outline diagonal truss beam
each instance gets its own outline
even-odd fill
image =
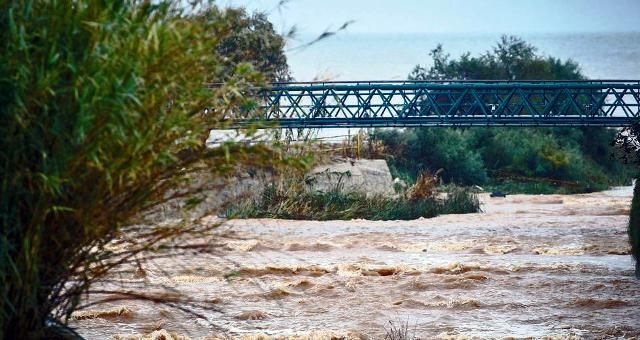
[[[242,127],[246,122],[260,120],[288,128],[353,127],[380,127],[391,126],[400,127],[423,126],[606,126],[617,127],[640,121],[640,80],[593,80],[585,81],[398,81],[277,83],[259,90],[261,99],[257,115],[250,120],[239,120],[234,123],[234,127]]]

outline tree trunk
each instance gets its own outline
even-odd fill
[[[631,246],[631,253],[635,261],[635,274],[636,278],[640,279],[640,180],[637,179],[635,182],[632,202],[631,206],[629,223],[628,228],[629,241]]]

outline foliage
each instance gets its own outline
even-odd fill
[[[389,158],[391,168],[402,169],[407,173],[410,180],[415,180],[418,173],[425,170],[434,173],[440,169],[443,169],[441,176],[445,181],[463,184],[471,184],[484,183],[487,179],[486,171],[483,166],[482,160],[478,152],[469,147],[468,135],[459,130],[434,128],[436,129],[408,129],[403,131],[395,130],[376,130],[371,138],[383,141],[389,155],[394,155]]]
[[[422,172],[418,177],[415,183],[405,195],[411,200],[420,200],[435,199],[437,195],[436,188],[438,182],[438,178],[426,172]]]
[[[578,64],[571,60],[562,61],[553,57],[545,57],[537,54],[537,49],[520,38],[513,36],[503,36],[493,50],[476,57],[471,56],[470,52],[465,53],[457,60],[451,60],[450,55],[445,53],[442,45],[439,45],[429,53],[433,60],[433,66],[427,69],[419,65],[415,67],[409,76],[410,79],[419,80],[447,79],[488,80],[574,80],[585,79],[581,72]]]
[[[624,169],[621,164],[614,162],[610,159],[611,150],[607,143],[615,136],[615,131],[607,129],[546,129],[521,128],[509,129],[488,129],[469,129],[468,133],[472,142],[470,146],[480,152],[487,171],[495,177],[512,178],[524,177],[554,179],[558,182],[571,182],[578,191],[589,191],[606,189],[610,185],[615,183],[624,177]]]
[[[615,156],[625,164],[640,165],[640,123],[635,123],[621,130],[620,130],[611,144],[614,148],[615,152],[614,151]]]
[[[225,33],[216,47],[216,53],[222,56],[225,73],[230,73],[239,62],[250,63],[270,81],[287,81],[291,79],[285,53],[284,55],[285,38],[275,31],[272,23],[268,21],[267,14],[258,12],[249,14],[244,8],[230,8],[220,9],[214,6],[205,15],[208,19],[225,23],[224,27],[211,32],[212,37],[220,36],[221,30]]]
[[[463,129],[440,128],[436,129],[409,129],[402,131],[376,131],[373,138],[381,140],[389,150],[391,167],[397,175],[412,179],[423,169],[435,170],[443,169],[442,177],[445,181],[466,184],[495,184],[505,179],[524,181],[532,179],[545,179],[559,190],[578,192],[606,189],[610,185],[623,183],[629,176],[629,170],[611,158],[613,150],[609,144],[616,134],[615,130],[604,128],[478,128]],[[516,37],[504,35],[493,49],[477,57],[465,53],[458,59],[451,59],[439,44],[430,54],[434,63],[429,69],[417,65],[408,78],[416,80],[451,79],[485,80],[492,79],[515,80],[574,80],[585,79],[577,63],[539,55],[535,47]],[[536,187],[546,192],[550,185],[509,186],[537,191]]]
[[[235,206],[230,207],[226,213],[226,217],[243,218],[275,218],[305,220],[348,220],[358,218],[372,220],[408,220],[424,217],[432,217],[445,213],[470,213],[479,211],[479,202],[476,196],[468,190],[460,188],[453,188],[445,198],[438,198],[435,192],[427,194],[402,196],[395,198],[377,195],[369,196],[362,193],[342,191],[339,185],[326,192],[314,191],[307,187],[303,178],[292,176],[281,176],[278,182],[266,186],[258,198],[242,202]],[[425,188],[412,188],[409,192],[415,192]]]
[[[211,129],[238,115],[250,115],[255,102],[244,94],[247,88],[261,84],[263,77],[249,65],[228,63],[215,52],[234,19],[221,12],[215,17],[200,14],[215,10],[202,4],[184,10],[182,2],[160,1],[21,1],[4,1],[0,6],[0,270],[0,338],[25,339],[69,335],[63,326],[91,285],[115,267],[137,259],[140,254],[163,246],[163,242],[196,228],[198,224],[182,222],[154,227],[130,226],[133,218],[170,200],[188,199],[200,189],[189,185],[195,174],[207,171],[214,179],[229,174],[240,166],[261,166],[279,159],[265,145],[248,146],[225,143],[216,148],[206,148],[205,143]],[[206,82],[223,83],[214,89],[203,88]],[[187,187],[183,190],[169,190],[177,186]]]
[[[437,129],[376,130],[371,138],[383,142],[393,175],[414,182],[418,173],[423,170],[436,171],[442,169],[441,176],[445,181],[467,185],[475,184],[480,185],[490,184],[495,185],[504,180],[519,181],[544,181],[548,185],[522,186],[509,186],[509,189],[534,193],[547,193],[559,190],[567,192],[585,192],[605,189],[611,185],[623,183],[629,176],[629,171],[621,164],[612,160],[610,156],[612,151],[607,143],[614,138],[616,131],[608,129],[585,128],[573,129],[553,129],[517,128],[508,129],[494,128],[479,128],[457,129],[435,128]]]
[[[629,242],[631,246],[631,253],[635,261],[635,274],[636,278],[640,279],[640,185],[638,181],[638,175],[637,168],[640,163],[640,143],[639,139],[640,133],[640,124],[636,123],[621,130],[616,137],[612,144],[615,148],[617,157],[626,164],[632,165],[636,170],[635,176],[636,180],[634,186],[633,196],[631,205],[629,222],[628,227],[628,232]]]

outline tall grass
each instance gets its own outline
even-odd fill
[[[165,242],[188,233],[202,232],[207,226],[184,221],[156,226],[132,225],[132,221],[146,211],[172,200],[190,200],[201,188],[190,186],[192,174],[204,171],[219,179],[242,166],[261,166],[284,158],[266,147],[225,143],[213,149],[204,146],[211,128],[222,127],[239,115],[251,115],[256,102],[246,95],[252,87],[260,85],[263,77],[246,64],[238,64],[233,68],[222,67],[222,58],[215,53],[218,42],[234,29],[222,13],[200,4],[187,10],[183,1],[102,1],[96,0],[50,1],[9,0],[0,4],[0,338],[23,339],[66,336],[72,333],[63,326],[94,283],[122,264],[139,260],[141,255],[166,246],[179,252],[180,244]],[[216,88],[206,89],[203,83],[223,83]]]
[[[345,192],[339,185],[326,192],[314,191],[306,187],[302,178],[286,178],[275,184],[267,185],[258,197],[230,207],[225,213],[227,217],[240,218],[274,218],[304,220],[344,220],[357,219],[380,220],[407,220],[416,219],[421,217],[428,218],[444,214],[474,213],[480,211],[478,198],[468,189],[452,187],[449,192],[444,195],[438,195],[434,187],[425,185],[421,180],[404,195],[393,197],[378,195],[369,195],[359,192]]]

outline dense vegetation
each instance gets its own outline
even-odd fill
[[[390,164],[395,175],[412,181],[418,173],[426,169],[433,172],[442,169],[441,175],[445,181],[468,185],[486,185],[511,191],[520,191],[541,193],[552,192],[579,192],[601,190],[613,185],[626,183],[630,176],[628,169],[611,157],[612,149],[610,145],[616,134],[616,130],[604,128],[470,128],[462,129],[442,128],[430,129],[377,130],[372,138],[382,141],[388,150]],[[539,55],[533,46],[518,38],[503,36],[496,47],[482,55],[474,57],[467,53],[452,61],[440,45],[430,53],[434,65],[428,69],[417,66],[410,75],[411,79],[419,80],[442,79],[460,79],[479,80],[496,79],[519,80],[576,80],[585,78],[576,63]]]
[[[242,30],[238,25],[238,13],[204,5],[186,8],[183,1],[45,1],[11,0],[0,3],[0,200],[0,338],[23,339],[70,336],[73,332],[64,326],[93,283],[121,264],[139,260],[142,253],[167,246],[163,241],[206,226],[190,223],[164,224],[160,226],[135,226],[130,223],[143,212],[173,199],[190,201],[198,189],[188,185],[194,173],[206,172],[218,179],[243,165],[260,166],[281,158],[264,146],[247,146],[227,143],[216,149],[204,146],[210,129],[239,114],[250,115],[255,102],[244,94],[248,88],[260,85],[264,77],[243,61],[244,53],[234,59],[229,57],[230,50],[219,45]],[[206,89],[204,83],[220,83],[216,88]],[[276,68],[271,76],[278,77],[285,71]],[[118,248],[108,248],[112,242],[119,242]],[[186,190],[173,190],[186,184]]]
[[[490,128],[449,129],[438,128],[434,129],[388,130],[376,131],[373,138],[384,141],[387,153],[394,156],[388,160],[395,175],[410,181],[414,179],[417,173],[426,169],[432,171],[443,169],[441,176],[445,181],[466,185],[493,185],[511,191],[546,193],[558,191],[575,192],[602,190],[612,185],[624,183],[629,178],[628,172],[624,166],[611,158],[610,142],[615,138],[615,130],[598,128],[554,129],[516,128],[510,129]]]

